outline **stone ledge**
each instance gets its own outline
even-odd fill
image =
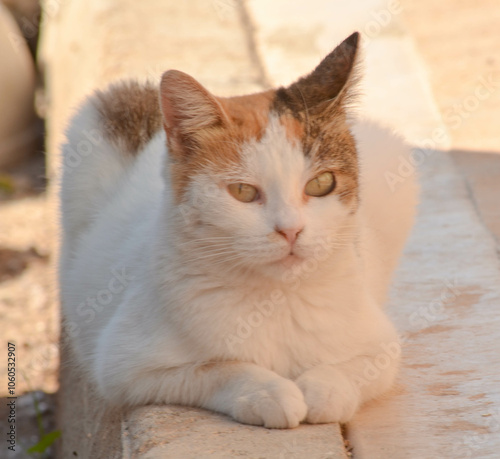
[[[295,429],[287,430],[270,430],[259,427],[238,424],[228,417],[203,410],[188,407],[166,406],[136,408],[124,421],[123,437],[126,451],[132,457],[140,457],[145,459],[162,458],[183,458],[187,459],[210,458],[234,458],[238,457],[259,458],[287,458],[291,457],[317,459],[340,459],[347,458],[338,424],[312,425],[302,425]]]
[[[145,406],[132,409],[128,412],[110,408],[97,394],[77,367],[62,364],[58,415],[63,441],[59,446],[58,457],[64,458],[115,459],[164,459],[234,458],[239,457],[269,459],[293,457],[315,459],[347,459],[339,424],[302,425],[295,429],[285,430],[274,430],[239,424],[226,416],[201,409],[179,406]],[[71,351],[65,346],[61,361],[71,362]]]

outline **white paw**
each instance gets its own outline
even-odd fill
[[[268,428],[293,428],[298,426],[301,421],[305,418],[307,411],[307,407],[302,393],[295,383],[284,378],[279,377],[267,382],[256,385],[255,389],[251,390],[236,399],[233,409],[233,417],[238,421],[242,423],[256,425],[262,425]]]
[[[359,391],[348,379],[341,371],[328,367],[318,367],[310,370],[301,375],[296,381],[297,386],[300,388],[304,396],[308,409],[306,422],[314,424],[321,423],[339,422],[344,423],[350,420],[360,405],[360,395]]]

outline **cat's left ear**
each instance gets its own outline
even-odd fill
[[[354,32],[325,57],[312,73],[300,79],[287,88],[282,88],[277,91],[277,100],[281,99],[284,105],[288,106],[292,111],[301,112],[307,110],[312,113],[339,107],[345,105],[352,94],[353,86],[356,82],[356,65],[358,57],[360,36],[359,32]]]
[[[183,156],[191,154],[190,148],[197,144],[199,134],[209,129],[223,128],[229,124],[228,116],[215,96],[214,96],[192,77],[180,71],[170,70],[163,74],[160,87],[160,104],[163,117],[163,122],[170,148],[170,153],[174,155],[178,154]]]

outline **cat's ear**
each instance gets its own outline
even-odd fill
[[[326,106],[334,107],[345,104],[352,93],[352,87],[356,80],[356,66],[359,44],[359,33],[355,32],[346,39],[321,61],[314,71],[286,88],[278,90],[277,98],[282,98],[284,103],[294,111],[315,110],[323,110]]]
[[[225,127],[229,123],[228,118],[221,105],[214,96],[192,77],[180,71],[170,70],[163,74],[160,87],[160,104],[163,117],[163,122],[169,143],[174,143],[177,147],[186,146],[195,141],[197,134],[208,129]]]

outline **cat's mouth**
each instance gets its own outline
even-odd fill
[[[296,264],[302,261],[303,259],[295,253],[294,254],[293,250],[289,252],[289,253],[279,260],[278,259],[279,264],[284,265],[282,266],[288,267]]]

